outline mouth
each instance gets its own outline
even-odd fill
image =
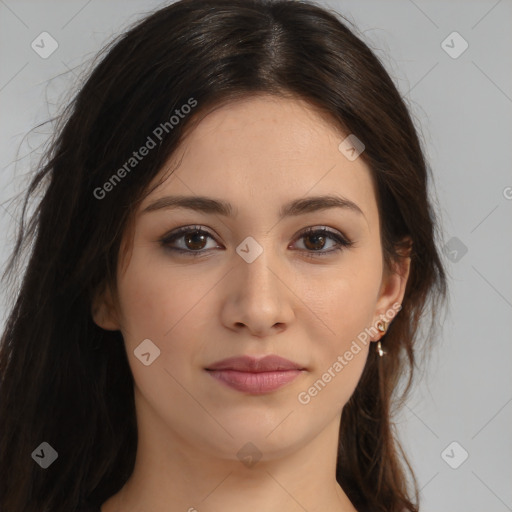
[[[283,358],[273,355],[264,357],[259,359],[247,356],[236,357],[223,360],[213,364],[205,369],[212,377],[222,384],[241,392],[252,394],[263,394],[275,391],[281,388],[294,380],[307,369],[298,364]]]
[[[300,370],[291,370],[264,372],[243,372],[232,370],[207,370],[212,377],[218,380],[222,383],[232,388],[242,392],[254,394],[263,394],[271,392],[281,388],[299,376],[303,372]]]

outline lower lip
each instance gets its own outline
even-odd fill
[[[255,373],[231,370],[207,370],[211,375],[226,385],[239,391],[255,394],[262,394],[274,391],[284,386],[293,380],[302,373],[301,370],[272,371]]]

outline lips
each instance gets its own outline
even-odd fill
[[[220,361],[208,366],[206,370],[213,378],[225,385],[235,390],[251,394],[262,394],[274,391],[282,387],[297,378],[305,369],[301,365],[275,355],[270,355],[259,359],[249,356],[233,357]]]
[[[244,372],[259,373],[286,370],[301,370],[305,369],[301,365],[275,355],[271,355],[258,359],[253,357],[247,356],[234,357],[222,360],[211,365],[206,368],[208,370],[232,370]]]

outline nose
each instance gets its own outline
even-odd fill
[[[222,311],[222,321],[228,328],[242,332],[246,330],[252,335],[258,337],[266,337],[284,330],[291,321],[294,314],[293,304],[294,294],[286,280],[286,273],[274,258],[268,257],[272,249],[266,249],[251,263],[242,260],[229,275],[229,283]]]

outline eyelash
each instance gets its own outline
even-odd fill
[[[313,258],[326,256],[350,247],[355,243],[335,232],[322,227],[321,229],[309,228],[301,232],[297,240],[307,236],[318,235],[322,235],[337,242],[337,247],[326,251],[315,251],[301,250],[306,252],[306,256]],[[213,236],[208,232],[202,229],[201,226],[185,226],[165,235],[159,241],[162,246],[167,250],[177,252],[188,256],[197,257],[204,255],[208,250],[193,251],[169,246],[171,243],[189,233],[202,234],[206,235],[213,239]]]

